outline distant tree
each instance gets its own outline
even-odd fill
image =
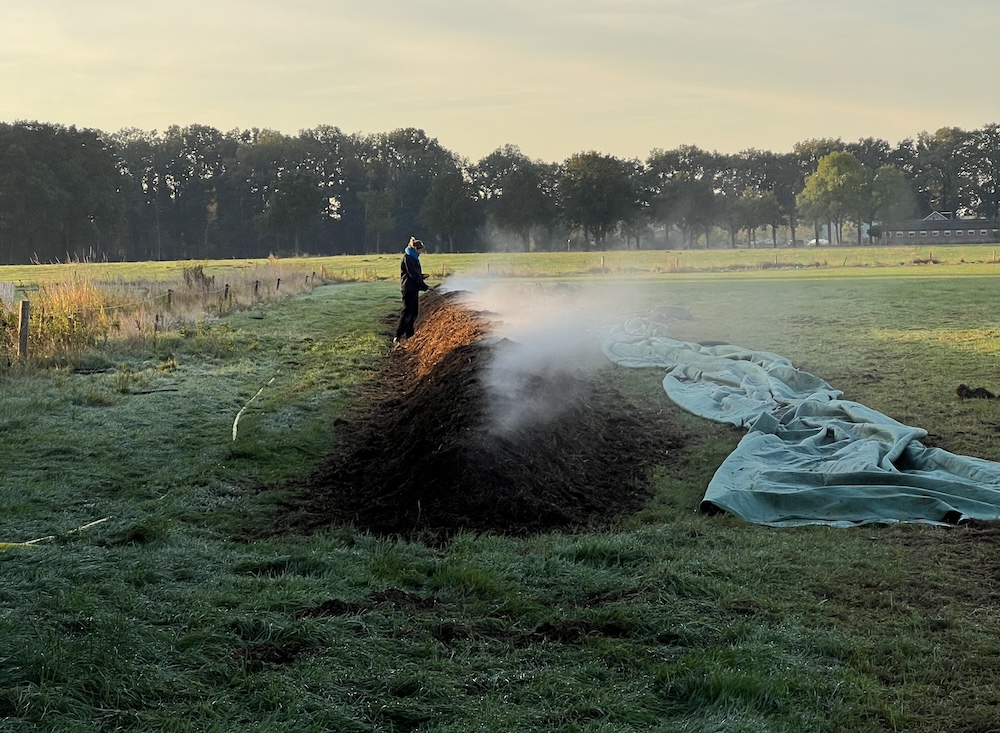
[[[121,192],[121,176],[114,147],[96,131],[34,122],[20,122],[13,124],[0,124],[0,254],[12,262],[61,260],[68,257],[81,259],[104,258],[111,252],[120,252],[119,239],[124,227],[125,199]]]
[[[838,138],[815,138],[796,143],[793,147],[793,153],[803,174],[803,179],[816,171],[821,159],[834,152],[844,152],[845,144]]]
[[[554,163],[536,163],[540,179],[541,193],[545,202],[539,224],[546,232],[543,249],[550,249],[561,244],[565,237],[557,236],[557,232],[562,233],[559,229],[563,226],[558,197],[558,187],[562,172],[561,164]]]
[[[478,162],[473,170],[474,179],[486,207],[486,212],[500,229],[508,230],[520,238],[524,251],[529,251],[532,228],[542,226],[551,226],[557,213],[555,200],[545,185],[547,171],[545,164],[529,159],[515,146],[508,145],[494,151]]]
[[[994,221],[995,225],[1000,224],[1000,123],[989,123],[981,129],[970,132],[966,140],[964,157],[967,162],[966,173],[969,196],[969,206],[976,215]]]
[[[711,178],[693,179],[682,176],[676,183],[676,190],[674,197],[681,203],[679,225],[685,233],[685,238],[689,246],[693,247],[697,246],[700,231],[705,233],[705,247],[709,247],[708,230],[717,220],[723,208],[720,197],[715,191]]]
[[[699,231],[706,230],[716,219],[717,208],[715,178],[719,166],[717,156],[694,146],[686,145],[669,151],[657,150],[652,151],[645,165],[650,216],[653,221],[662,225],[668,231],[671,226],[676,226],[683,232],[685,246],[695,246]]]
[[[735,247],[740,231],[746,227],[749,206],[745,197],[748,191],[752,191],[755,184],[753,173],[745,158],[738,156],[717,155],[713,180],[716,196],[715,223],[722,226],[728,233],[731,247]]]
[[[805,190],[807,179],[816,172],[820,160],[825,156],[833,152],[842,152],[845,144],[838,138],[814,138],[799,142],[794,145],[792,154],[799,171],[802,187],[796,195],[796,207],[806,219],[813,223],[815,238],[820,239],[820,227],[831,223],[829,216],[824,220],[815,218],[818,214],[818,207],[816,202],[803,198],[802,194]]]
[[[885,140],[877,138],[867,137],[854,142],[845,144],[843,150],[850,153],[867,169],[874,171],[892,162],[893,153],[891,145]]]
[[[482,209],[471,184],[457,167],[439,173],[433,181],[420,213],[420,222],[446,242],[449,252],[455,252],[455,238],[459,235],[475,229],[482,221]]]
[[[167,134],[177,134],[180,151],[181,174],[174,197],[178,226],[190,257],[218,257],[231,253],[232,240],[227,241],[220,229],[220,209],[229,203],[222,198],[226,185],[229,163],[235,155],[238,140],[210,126],[194,124],[183,128],[171,128]]]
[[[810,185],[811,176],[807,181],[806,186],[797,198],[797,207],[803,220],[811,222],[814,228],[814,237],[817,243],[820,239],[821,227],[832,220],[829,202],[823,194],[817,181]]]
[[[736,170],[736,190],[742,190],[745,198],[748,191],[757,191],[761,196],[751,196],[752,219],[758,220],[757,226],[770,226],[772,240],[776,247],[778,239],[777,230],[780,225],[789,224],[794,242],[796,221],[795,194],[801,190],[804,180],[799,169],[795,165],[794,158],[789,155],[781,156],[768,151],[749,149],[727,159]]]
[[[366,231],[365,206],[359,195],[364,192],[376,190],[391,194],[391,190],[378,185],[370,174],[366,164],[364,137],[358,133],[340,138],[341,162],[339,190],[336,194],[336,200],[339,216],[336,220],[337,241],[334,250],[339,253],[361,253],[366,251]],[[399,229],[395,210],[391,206],[393,223],[378,235],[382,241]],[[407,239],[399,243],[400,248]]]
[[[117,155],[123,193],[126,207],[126,258],[163,260],[163,241],[157,207],[155,158],[154,151],[156,140],[155,134],[129,127],[109,136]]]
[[[638,193],[629,172],[629,164],[615,157],[594,152],[575,154],[567,160],[558,184],[562,211],[568,225],[582,229],[586,241],[592,236],[599,249],[603,249],[608,235],[614,232],[621,223],[630,219],[638,207]]]
[[[541,166],[532,162],[527,165],[511,171],[504,179],[503,193],[495,203],[493,212],[498,225],[514,232],[521,238],[524,251],[530,250],[530,237],[532,229],[538,226],[546,226],[551,224],[556,214],[556,206],[553,197],[544,189],[545,171]]]
[[[743,214],[743,228],[747,233],[748,243],[752,245],[756,243],[756,229],[772,226],[772,245],[776,246],[776,228],[782,216],[781,208],[776,196],[773,191],[763,191],[755,189],[747,189],[741,197],[741,206]]]
[[[911,184],[900,170],[892,165],[883,165],[876,170],[871,181],[866,221],[869,225],[870,238],[877,238],[872,232],[877,222],[886,225],[893,225],[913,216],[915,200]]]
[[[530,158],[522,152],[518,146],[508,144],[495,149],[477,162],[470,171],[473,182],[477,189],[481,198],[486,202],[490,216],[493,202],[499,199],[503,194],[505,181],[509,175],[518,170],[529,166],[532,162]]]
[[[956,127],[944,127],[931,134],[923,132],[918,135],[915,148],[916,157],[915,166],[915,174],[918,194],[930,209],[938,211],[959,214],[966,213],[967,207],[962,187],[963,168],[967,162],[964,153],[967,149],[968,133]]]
[[[649,207],[649,216],[652,223],[662,226],[666,239],[664,245],[669,246],[671,229],[678,225],[681,218],[676,183],[681,172],[666,152],[655,149],[646,160],[644,189],[645,189]]]
[[[642,238],[651,233],[652,216],[651,211],[651,201],[653,193],[647,184],[649,180],[644,164],[639,159],[630,159],[623,162],[629,179],[634,201],[629,214],[621,221],[620,232],[624,238],[626,249],[630,248],[633,239],[636,249],[642,249]]]
[[[717,220],[728,233],[731,249],[736,247],[739,232],[743,229],[746,220],[744,200],[736,193],[729,191],[724,191],[716,196],[716,212]]]
[[[358,198],[363,206],[363,212],[365,227],[365,251],[369,251],[369,238],[374,235],[374,253],[381,253],[381,239],[382,235],[392,231],[395,225],[395,219],[392,208],[393,204],[393,196],[391,191],[383,190],[369,190],[357,193]]]
[[[212,178],[215,172],[215,157],[204,154],[200,147],[208,145],[209,132],[198,127],[184,128],[173,125],[155,140],[153,151],[154,184],[150,192],[154,195],[154,206],[162,237],[167,241],[170,259],[206,256],[205,238],[212,202]]]
[[[29,122],[0,125],[0,258],[15,261],[100,257],[169,259],[218,256],[260,256],[283,245],[305,252],[354,253],[381,249],[384,238],[406,239],[429,216],[439,237],[454,243],[457,232],[445,233],[441,223],[472,202],[482,205],[473,218],[486,215],[492,231],[509,234],[523,249],[551,247],[576,229],[603,248],[612,235],[641,248],[644,238],[664,232],[664,246],[679,229],[685,246],[709,245],[716,227],[725,226],[732,244],[742,230],[755,243],[757,228],[768,226],[775,241],[779,227],[787,225],[795,242],[800,218],[812,221],[818,238],[821,223],[841,242],[845,221],[873,227],[903,215],[912,195],[915,213],[933,209],[1000,220],[1000,124],[968,132],[951,126],[903,140],[894,149],[884,139],[864,138],[848,143],[833,138],[805,140],[783,155],[751,148],[729,156],[689,145],[651,152],[645,162],[625,161],[591,152],[575,156],[560,164],[528,159],[515,145],[502,146],[472,166],[418,128],[405,128],[386,133],[349,135],[325,124],[290,137],[267,129],[221,131],[205,125],[173,126],[162,133],[126,129],[114,134]],[[319,190],[319,212],[295,225],[298,177],[310,176],[308,201]],[[861,168],[861,179],[846,169],[831,178],[819,165],[832,166],[833,154],[849,154]],[[466,228],[464,245],[475,247],[481,231]],[[455,187],[454,170],[472,190]],[[445,198],[451,190],[459,196],[453,207]]]
[[[800,208],[806,211],[817,223],[821,220],[815,217],[825,216],[835,227],[837,243],[842,244],[842,225],[849,217],[860,224],[863,219],[862,214],[867,177],[864,167],[852,154],[845,152],[833,152],[820,159],[816,171],[806,179],[805,187],[800,197]]]
[[[421,212],[433,181],[440,173],[461,167],[457,156],[443,148],[436,139],[428,137],[424,131],[416,128],[404,128],[390,132],[366,136],[358,140],[356,149],[364,169],[364,190],[379,190],[392,192],[395,226],[390,235],[403,242],[418,228]]]
[[[778,227],[783,225],[787,220],[783,207],[777,195],[774,191],[765,191],[760,199],[758,212],[761,222],[771,227],[771,234],[772,246],[777,247],[778,241]]]
[[[782,217],[781,209],[775,194],[770,188],[773,184],[770,175],[774,172],[769,165],[774,156],[758,151],[745,151],[736,156],[719,156],[720,168],[716,176],[716,209],[719,223],[729,232],[730,246],[735,248],[739,232],[745,230],[747,244],[753,246],[756,242],[756,233],[759,228],[771,225],[774,230]]]
[[[259,217],[259,226],[263,231],[291,238],[295,256],[301,254],[301,234],[309,227],[317,224],[326,204],[326,195],[320,182],[313,171],[289,170],[280,172],[274,185],[274,191],[263,214]]]
[[[266,256],[271,249],[276,249],[283,232],[280,228],[272,229],[264,217],[274,193],[281,171],[294,170],[295,156],[291,138],[277,131],[266,129],[252,129],[241,135],[241,142],[232,159],[227,180],[227,204],[220,213],[231,231],[242,233],[253,241],[250,254],[259,257]]]
[[[353,136],[344,134],[338,127],[323,125],[300,132],[294,146],[299,152],[296,164],[297,168],[310,171],[315,175],[324,194],[324,206],[310,243],[310,251],[339,254],[352,251],[352,240],[362,244],[367,234],[364,213],[358,195],[363,189],[359,166],[351,163],[355,156]]]
[[[57,243],[62,233],[60,214],[68,202],[69,193],[61,186],[57,173],[34,144],[34,131],[11,125],[0,125],[0,234],[7,263],[25,263],[38,258],[48,259],[56,253],[53,244]],[[53,151],[47,149],[46,154],[50,156]]]
[[[804,177],[794,155],[790,153],[777,156],[773,163],[770,178],[779,208],[774,219],[771,223],[772,227],[773,237],[777,241],[776,231],[778,226],[784,223],[788,223],[791,243],[793,247],[797,242],[797,228],[799,217],[799,212],[796,203],[796,196],[804,186]]]

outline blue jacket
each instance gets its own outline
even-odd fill
[[[402,293],[412,292],[427,291],[429,287],[424,280],[424,278],[419,260],[419,253],[411,247],[407,247],[402,258],[400,266],[400,287]]]

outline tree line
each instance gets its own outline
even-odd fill
[[[439,251],[479,251],[493,249],[676,248],[778,243],[780,231],[794,244],[825,229],[842,242],[845,230],[877,238],[880,225],[922,216],[933,210],[1000,221],[1000,125],[994,123],[972,131],[949,127],[891,144],[882,139],[811,139],[784,153],[751,149],[728,155],[690,145],[652,150],[644,161],[584,151],[557,163],[528,158],[516,145],[504,145],[474,163],[448,150],[418,128],[371,134],[347,134],[332,126],[315,127],[293,136],[266,129],[222,131],[206,125],[174,126],[163,132],[124,129],[113,133],[47,123],[19,121],[0,124],[0,261],[11,264],[70,260],[161,260],[396,252],[415,233]]]

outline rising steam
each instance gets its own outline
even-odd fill
[[[483,378],[494,402],[491,428],[505,435],[528,425],[543,424],[552,419],[579,397],[559,387],[573,377],[600,368],[608,363],[600,348],[605,335],[630,312],[635,310],[635,300],[621,287],[607,287],[594,284],[546,284],[502,282],[454,277],[441,285],[442,290],[461,291],[466,304],[491,322],[494,337],[509,341],[495,351],[495,357]]]

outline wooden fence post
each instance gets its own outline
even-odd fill
[[[25,359],[28,355],[29,318],[30,312],[30,302],[26,299],[21,301],[20,310],[19,335],[19,343],[18,356]]]

